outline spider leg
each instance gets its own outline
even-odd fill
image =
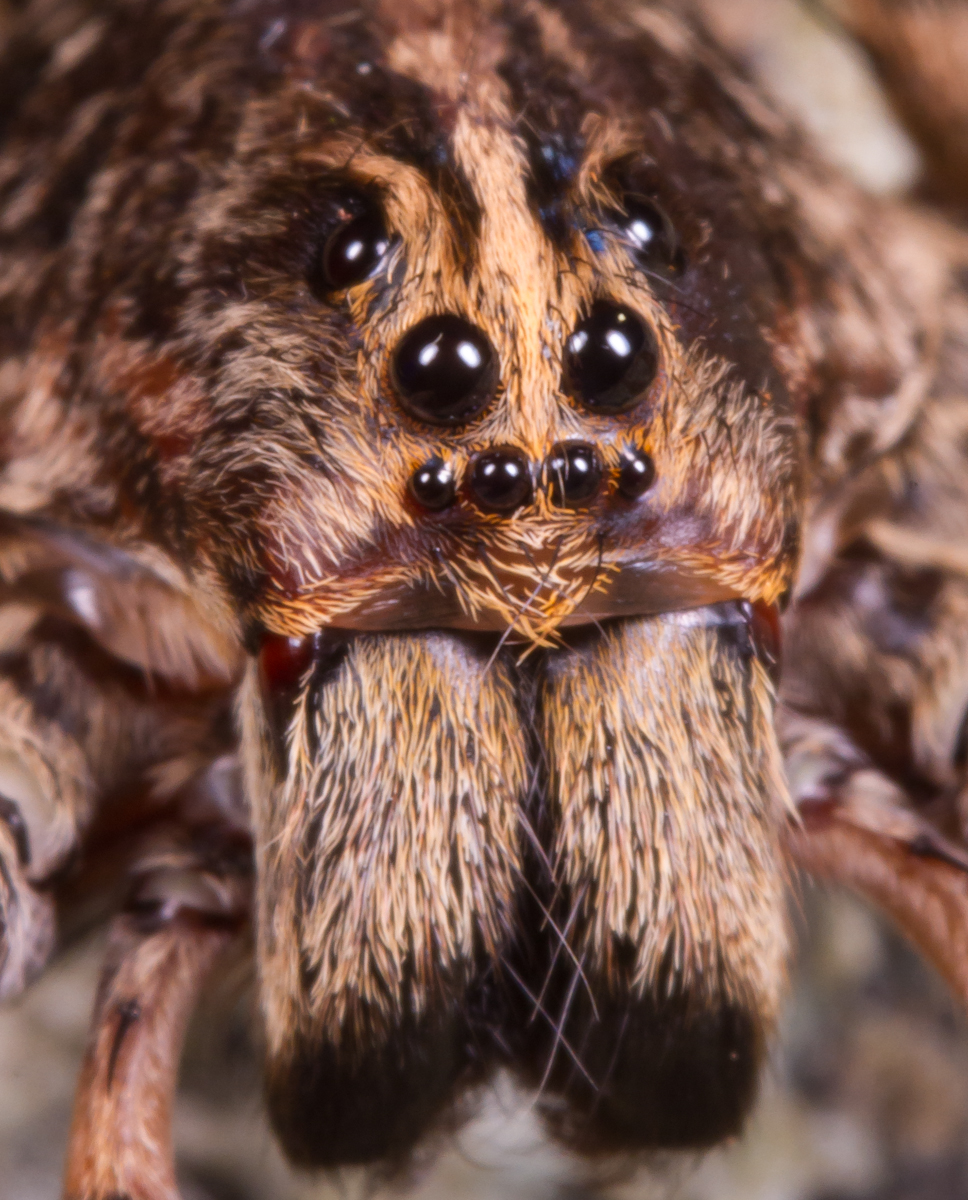
[[[249,845],[239,829],[203,827],[185,836],[183,829],[157,839],[139,868],[127,910],[114,920],[75,1102],[63,1193],[66,1200],[110,1200],[122,1196],[137,1200],[178,1200],[172,1145],[171,1123],[180,1054],[186,1028],[200,991],[223,951],[243,934],[248,925]]]
[[[52,674],[50,656],[36,644],[27,649],[28,634],[17,647],[0,656],[0,920],[0,1000],[18,994],[44,966],[54,943],[53,903],[47,882],[73,851],[93,803],[92,775],[77,743],[51,714],[41,695]],[[0,618],[11,613],[0,609]]]
[[[793,860],[810,872],[858,891],[892,916],[949,981],[959,998],[968,1000],[968,643],[968,300],[957,289],[950,296],[935,389],[894,449],[874,461],[853,480],[823,535],[835,548],[824,570],[815,574],[784,617],[784,664],[778,726],[792,792],[802,819],[788,831],[787,846]]]
[[[785,841],[790,858],[811,875],[849,887],[869,899],[890,916],[936,967],[960,1001],[968,1007],[968,855],[913,813],[883,803],[883,792],[892,790],[888,781],[881,779],[857,779],[829,799],[801,804],[802,822],[790,824]]]
[[[26,873],[27,860],[24,855],[23,819],[16,803],[3,795],[0,799],[0,895],[0,913],[3,923],[3,937],[0,943],[0,1000],[15,995],[41,970],[52,949],[54,937],[54,912],[51,900],[33,887]]]
[[[925,162],[928,189],[934,198],[963,207],[968,197],[968,8],[959,3],[925,3],[918,0],[822,0],[866,50],[897,113],[921,149]]]
[[[140,818],[168,805],[184,782],[231,746],[231,667],[211,666],[215,660],[232,663],[231,652],[201,650],[203,624],[186,599],[110,549],[97,549],[69,534],[23,526],[0,514],[0,1000],[17,994],[43,966],[54,943],[53,893],[83,848],[88,831],[106,809]]]

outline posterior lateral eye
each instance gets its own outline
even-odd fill
[[[377,208],[371,207],[347,220],[331,233],[323,247],[320,258],[320,271],[324,288],[333,291],[342,290],[364,281],[372,274],[386,253],[390,242],[382,215]]]
[[[623,202],[624,211],[613,214],[611,223],[641,266],[648,269],[680,272],[685,265],[684,256],[675,229],[667,215],[655,204],[642,196],[628,195]]]

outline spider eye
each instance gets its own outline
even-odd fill
[[[434,457],[417,469],[412,475],[409,483],[411,494],[420,506],[431,511],[445,509],[455,500],[456,486],[452,468],[440,458]]]
[[[641,197],[627,197],[624,204],[625,213],[615,215],[614,222],[626,244],[642,267],[680,271],[685,263],[675,231],[669,219],[656,205]]]
[[[452,314],[442,314],[424,319],[411,329],[400,342],[393,357],[391,374],[394,387],[405,408],[414,416],[433,424],[449,425],[467,420],[484,406],[493,388],[495,375],[495,357],[489,342],[483,332],[462,318]]]
[[[636,500],[650,489],[655,479],[655,465],[650,456],[640,449],[628,447],[623,454],[619,471],[618,488],[621,495],[630,500]]]
[[[380,212],[374,208],[356,215],[337,228],[327,240],[322,250],[320,266],[325,288],[332,291],[342,290],[364,281],[371,275],[387,251],[390,241]]]
[[[598,491],[603,473],[600,459],[594,448],[582,443],[558,444],[554,447],[545,464],[546,477],[550,483],[551,501],[557,507],[577,506],[590,501]]]
[[[531,498],[532,486],[529,464],[520,452],[512,448],[503,448],[480,455],[473,464],[469,480],[470,491],[478,504],[487,511],[498,512],[509,512],[528,502]]]
[[[658,352],[654,334],[631,309],[608,301],[598,301],[592,307],[590,314],[580,322],[567,342],[564,367],[564,384],[569,393],[594,412],[619,413],[632,408],[655,377],[658,364]]]

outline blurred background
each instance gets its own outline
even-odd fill
[[[854,899],[810,887],[801,894],[799,958],[774,1057],[754,1116],[743,1139],[704,1157],[672,1158],[630,1178],[599,1181],[584,1176],[582,1166],[545,1142],[526,1098],[499,1081],[482,1094],[480,1116],[455,1139],[447,1141],[409,1181],[415,1200],[875,1200],[963,1200],[968,1194],[968,1029],[936,978],[892,932]],[[342,1200],[398,1194],[352,1173],[327,1182],[298,1176],[285,1168],[260,1108],[257,1059],[251,1042],[248,1001],[228,1002],[225,994],[209,996],[190,1033],[176,1118],[176,1137],[184,1200]],[[17,1007],[0,1012],[0,1197],[4,1200],[56,1200],[72,1097],[100,963],[101,941],[95,938],[63,955]]]
[[[745,1138],[703,1158],[671,1159],[630,1178],[592,1181],[575,1162],[544,1142],[528,1102],[499,1080],[482,1095],[479,1117],[409,1181],[418,1200],[576,1200],[680,1197],[684,1200],[961,1200],[968,1195],[968,1029],[935,977],[875,915],[850,897],[807,886],[798,901],[799,955],[774,1059]],[[712,21],[767,85],[812,128],[829,157],[874,191],[900,194],[917,176],[917,153],[894,123],[865,62],[815,3],[795,0],[707,0]],[[199,1013],[189,1038],[175,1128],[184,1200],[319,1200],[387,1193],[352,1173],[328,1182],[298,1177],[283,1165],[261,1111],[256,1054],[251,1041],[248,1001],[214,996]],[[0,1011],[0,1200],[50,1200],[57,1196],[72,1097],[100,962],[101,942],[97,936],[69,949],[20,1003]]]

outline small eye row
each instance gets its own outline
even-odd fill
[[[441,313],[423,319],[406,332],[390,357],[390,383],[402,406],[416,419],[438,426],[456,426],[472,420],[489,404],[498,386],[498,358],[484,332],[456,313]],[[622,414],[637,405],[657,374],[659,357],[655,334],[636,312],[612,300],[600,299],[566,339],[561,386],[591,413]],[[379,209],[371,205],[342,223],[324,243],[318,266],[324,291],[339,291],[365,280],[375,271],[391,244]],[[624,242],[639,260],[670,266],[677,253],[674,234],[667,220],[654,206],[642,200],[628,202],[627,211],[617,217]]]
[[[524,454],[514,448],[500,447],[478,454],[469,465],[464,482],[467,493],[478,507],[493,513],[507,513],[522,507],[532,499],[536,475],[540,485],[547,488],[553,505],[564,508],[577,508],[591,502],[600,491],[605,480],[605,471],[601,457],[595,447],[582,442],[568,442],[554,446],[539,471],[534,469]],[[451,465],[435,456],[414,472],[409,483],[410,494],[420,507],[433,512],[449,508],[457,499],[458,482]],[[616,474],[617,493],[628,500],[636,500],[651,488],[655,478],[655,466],[650,456],[638,448],[627,447],[623,453]]]

